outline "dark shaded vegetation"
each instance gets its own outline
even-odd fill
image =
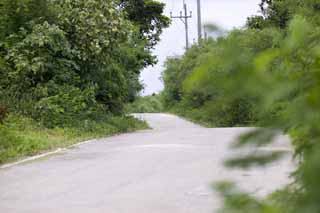
[[[258,148],[271,143],[275,137],[282,133],[290,135],[298,164],[297,171],[293,174],[294,182],[286,188],[277,192],[266,199],[247,194],[236,188],[235,184],[221,183],[218,188],[225,200],[225,205],[221,212],[232,213],[247,213],[251,212],[276,213],[318,213],[320,209],[320,172],[319,168],[320,164],[320,72],[320,13],[319,0],[263,0],[261,4],[262,15],[248,18],[247,28],[234,30],[223,37],[203,42],[200,46],[194,46],[181,57],[168,59],[163,76],[165,85],[164,102],[167,108],[192,119],[213,126],[257,126],[264,127],[241,137],[234,145],[235,149],[250,146]],[[247,168],[258,165],[265,165],[279,158],[282,153],[270,151],[262,155],[255,152],[249,153],[245,156],[236,156],[226,162],[226,166]]]
[[[83,134],[87,136],[107,135],[147,126],[131,117],[124,116],[124,106],[135,99],[143,87],[139,80],[139,76],[142,69],[157,62],[156,57],[152,55],[151,50],[157,43],[163,28],[169,25],[169,19],[163,15],[164,4],[151,0],[134,1],[130,0],[51,0],[0,0],[0,123],[1,135],[0,147],[1,163],[16,156],[30,155],[45,150],[50,146],[50,134],[46,144],[43,133],[54,131],[58,129],[70,129],[78,134],[70,134],[75,138],[82,138]],[[16,123],[23,126],[30,125],[30,132],[14,127]],[[35,139],[29,140],[25,139],[29,133],[39,134]],[[69,138],[69,134],[64,131],[60,136]],[[9,111],[9,119],[5,119]]]
[[[0,123],[2,124],[3,123],[5,118],[6,118],[7,114],[8,113],[6,108],[4,106],[0,106]]]

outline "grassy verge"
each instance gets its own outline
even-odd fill
[[[49,129],[42,126],[42,125],[31,119],[19,116],[11,116],[7,118],[4,124],[0,124],[0,164],[11,162],[26,157],[42,153],[59,148],[67,147],[78,142],[90,139],[114,135],[119,133],[130,132],[137,130],[149,128],[146,123],[129,116],[113,117],[98,122],[90,121],[79,122],[76,127],[70,127]]]

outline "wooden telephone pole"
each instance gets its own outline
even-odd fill
[[[202,27],[201,12],[201,0],[197,0],[197,10],[198,26],[198,42],[200,45],[202,38]]]
[[[183,2],[184,16],[182,11],[180,11],[180,16],[173,16],[171,11],[170,13],[170,16],[172,19],[177,18],[179,19],[184,23],[185,27],[186,44],[186,49],[189,49],[189,32],[188,19],[191,18],[192,18],[192,12],[191,10],[189,16],[187,10],[187,5],[184,0]]]

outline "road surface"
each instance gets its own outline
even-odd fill
[[[288,175],[294,169],[289,156],[281,161],[266,169],[253,169],[249,171],[236,170],[230,171],[222,166],[223,160],[232,153],[229,149],[230,142],[240,134],[249,130],[248,128],[224,128],[212,129],[204,128],[186,121],[175,116],[166,114],[142,114],[137,116],[147,120],[153,129],[93,141],[65,151],[57,155],[5,169],[0,169],[0,212],[7,213],[214,213],[221,204],[221,200],[211,187],[214,182],[224,180],[236,180],[243,189],[262,196],[290,182]],[[277,146],[281,149],[287,147],[288,139],[283,136]]]

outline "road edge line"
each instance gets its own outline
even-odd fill
[[[26,158],[12,163],[8,163],[0,166],[0,169],[6,169],[23,164],[24,163],[28,163],[26,162],[33,161],[39,159],[56,154],[60,153],[69,149],[83,145],[90,143],[95,142],[98,140],[96,139],[91,139],[93,140],[89,140],[81,142],[68,146],[64,148],[57,148],[56,150],[44,153],[29,157]]]

